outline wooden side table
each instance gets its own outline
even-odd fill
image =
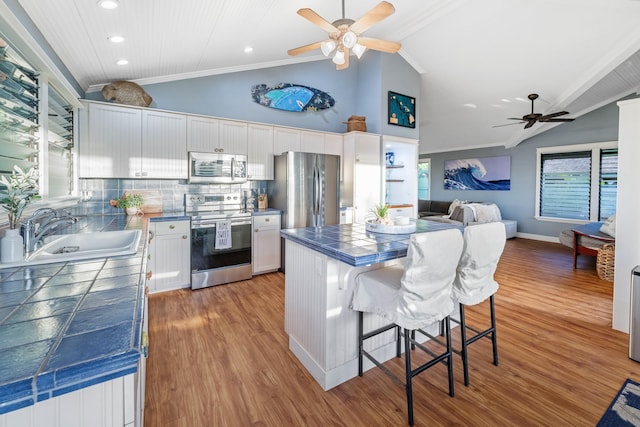
[[[573,251],[573,268],[576,269],[577,265],[577,257],[579,254],[593,256],[597,256],[598,250],[600,248],[593,248],[582,245],[580,237],[582,236],[601,241],[604,243],[615,243],[615,238],[601,232],[599,228],[603,225],[600,221],[593,223],[589,223],[574,227],[572,230],[574,234]]]

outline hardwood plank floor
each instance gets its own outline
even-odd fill
[[[612,284],[596,277],[594,258],[579,257],[578,269],[573,271],[571,251],[558,244],[521,239],[508,240],[496,277],[501,287],[495,298],[498,327],[499,367],[492,365],[489,339],[470,346],[470,387],[463,387],[461,361],[455,357],[455,398],[448,397],[445,366],[436,366],[414,380],[415,426],[591,426],[595,425],[627,377],[640,380],[640,364],[628,359],[628,335],[611,329]],[[147,368],[145,426],[406,426],[406,403],[404,391],[376,368],[325,393],[288,349],[288,341],[283,329],[284,275],[272,273],[241,282],[196,291],[180,290],[151,296],[149,306],[150,344]],[[486,304],[467,309],[468,317],[477,324],[484,322]],[[402,373],[402,364],[395,359],[386,363],[392,369]],[[453,334],[456,344],[459,337],[456,327]]]

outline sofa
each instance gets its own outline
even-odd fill
[[[451,201],[418,200],[418,214],[420,219],[428,220],[466,226],[470,226],[483,223],[498,221],[502,222],[505,226],[506,234],[508,239],[516,237],[517,231],[517,222],[514,220],[507,220],[502,218],[499,208],[495,204],[489,203],[468,203],[457,200]]]

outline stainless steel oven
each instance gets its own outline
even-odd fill
[[[252,239],[252,228],[251,213],[242,209],[243,202],[241,193],[224,193],[220,194],[185,194],[185,213],[191,216],[191,255],[192,289],[196,289],[248,279],[252,277],[251,255]],[[224,244],[220,244],[222,237]]]

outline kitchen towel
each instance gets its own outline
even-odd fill
[[[216,230],[215,249],[227,249],[232,247],[231,227],[231,221],[216,221]]]

